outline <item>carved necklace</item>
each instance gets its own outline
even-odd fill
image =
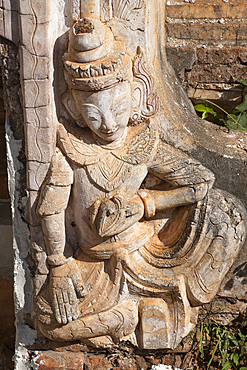
[[[100,142],[98,137],[96,142],[91,131],[76,127],[71,126],[65,123],[58,125],[58,145],[66,157],[70,159],[76,165],[84,167],[90,179],[99,187],[108,192],[116,189],[122,185],[132,174],[134,165],[143,164],[148,162],[156,149],[158,141],[158,133],[156,125],[145,123],[138,127],[137,126],[124,131],[120,138],[112,143],[107,144]]]

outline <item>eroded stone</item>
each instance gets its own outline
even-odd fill
[[[73,120],[60,119],[57,129],[57,147],[45,180],[41,188],[36,211],[40,217],[50,271],[48,285],[43,287],[36,298],[37,312],[37,327],[45,337],[58,341],[83,341],[97,348],[112,346],[127,338],[133,344],[145,349],[175,348],[194,326],[197,318],[197,307],[212,300],[245,239],[246,229],[245,221],[246,213],[240,202],[228,193],[211,189],[214,182],[214,175],[197,161],[162,140],[154,118],[159,109],[158,96],[153,90],[153,77],[144,67],[144,54],[139,47],[133,60],[125,50],[125,43],[114,40],[111,30],[101,24],[97,18],[80,19],[75,23],[69,35],[68,51],[63,56],[65,78],[69,89],[61,98],[65,107]],[[145,187],[145,180],[148,173],[161,180],[158,186]],[[99,37],[98,27],[105,32]]]
[[[198,121],[186,96],[165,61],[162,28],[165,2],[112,0],[96,1],[46,2],[43,7],[40,1],[29,2],[21,0],[19,15],[21,48],[22,80],[28,168],[27,194],[29,199],[28,219],[32,253],[23,243],[25,233],[17,233],[19,218],[15,219],[15,233],[21,257],[16,253],[16,264],[21,277],[17,285],[17,322],[22,357],[30,358],[41,366],[104,368],[115,366],[123,368],[123,361],[119,359],[114,363],[101,360],[85,360],[83,351],[86,346],[99,350],[120,348],[124,341],[144,352],[168,348],[174,349],[196,324],[198,307],[212,300],[222,283],[229,286],[226,275],[243,244],[246,231],[246,213],[240,202],[228,193],[213,188],[214,174],[192,157],[199,156],[201,161],[208,161],[212,170],[216,169],[217,182],[246,201],[244,196],[232,188],[230,175],[238,171],[237,166],[220,176],[223,167],[214,160],[218,152],[223,163],[229,164],[228,156],[246,159],[244,134],[220,133],[205,122],[198,130]],[[36,333],[33,328],[30,282],[34,282],[35,314],[34,325],[39,331],[39,338],[33,346],[44,343],[55,342],[52,353],[32,353],[24,347],[35,339]],[[187,69],[193,68],[195,53],[183,55]],[[149,365],[140,359],[140,366],[147,368],[159,362],[151,353]],[[61,353],[63,348],[70,350],[69,341],[79,356]],[[237,26],[228,29],[228,36],[232,39]],[[127,362],[127,367],[136,369],[131,357]],[[232,287],[241,285],[244,278],[233,282]],[[229,25],[221,25],[215,32],[218,34]],[[243,267],[236,271],[236,278],[245,271]],[[198,29],[196,23],[189,31],[195,34]],[[245,290],[243,286],[238,296],[244,297]],[[179,357],[172,365],[180,366]],[[230,78],[227,66],[224,74]],[[59,354],[54,353],[60,343]],[[208,62],[214,57],[207,55]],[[174,31],[180,32],[175,24]],[[192,150],[193,156],[186,154]],[[26,220],[23,211],[21,217]]]

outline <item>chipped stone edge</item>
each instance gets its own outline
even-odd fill
[[[11,202],[11,208],[13,224],[12,226],[13,230],[14,269],[14,283],[15,287],[14,294],[16,320],[15,324],[16,328],[16,348],[14,358],[16,370],[25,370],[30,369],[28,357],[29,357],[28,351],[24,346],[33,344],[37,336],[37,331],[32,329],[27,325],[23,324],[23,315],[32,313],[32,299],[33,285],[31,279],[30,273],[27,266],[24,266],[23,257],[27,255],[30,249],[29,242],[29,231],[27,225],[22,219],[18,210],[18,199],[16,196],[16,192],[20,185],[20,177],[19,172],[23,165],[18,159],[18,155],[22,150],[22,144],[21,140],[15,140],[10,126],[6,120],[5,126],[6,130],[7,160],[8,184]],[[21,201],[24,207],[27,202],[27,197],[23,197]]]

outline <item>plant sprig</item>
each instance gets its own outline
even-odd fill
[[[203,105],[205,104],[198,104],[194,107],[196,111],[202,113],[202,117],[203,119],[207,118],[208,114],[212,114],[213,116],[217,118],[218,122],[229,129],[247,131],[247,94],[244,101],[233,109],[237,112],[235,114],[227,112],[227,111],[215,103],[207,99],[201,98],[199,99],[204,101],[209,104]],[[228,119],[222,119],[218,114],[210,105],[212,105],[216,107],[220,110],[226,115]],[[242,82],[243,85],[247,86],[247,79],[244,79]]]
[[[214,320],[210,321],[209,318],[205,321],[198,323],[196,331],[200,330],[199,337],[197,341],[197,350],[201,359],[206,360],[207,357],[207,370],[209,370],[216,358],[219,365],[218,370],[247,370],[247,367],[242,365],[247,365],[247,312],[241,315],[244,317],[244,325],[230,325],[228,326],[219,324]]]

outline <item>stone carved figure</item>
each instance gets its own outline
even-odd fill
[[[38,329],[51,340],[66,341],[81,340],[97,347],[111,346],[122,340],[129,340],[143,349],[175,348],[195,325],[199,306],[209,301],[215,296],[224,276],[229,269],[243,242],[246,234],[245,211],[239,201],[229,194],[212,188],[215,175],[197,161],[166,143],[162,138],[155,120],[155,114],[159,107],[158,99],[153,90],[153,80],[145,68],[140,48],[133,62],[126,51],[124,43],[115,41],[111,30],[96,19],[84,18],[76,22],[70,31],[68,52],[63,56],[64,72],[69,91],[62,96],[63,102],[74,121],[60,120],[57,130],[57,147],[46,178],[41,188],[37,211],[40,218],[47,251],[47,259],[50,270],[48,283],[43,287],[36,300]],[[75,234],[75,239],[69,236]]]

